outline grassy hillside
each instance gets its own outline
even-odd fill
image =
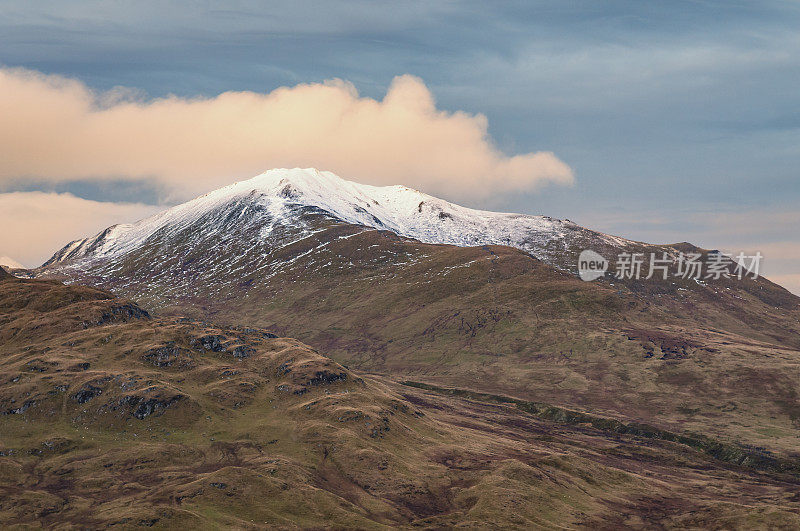
[[[65,269],[74,281],[102,286],[162,314],[183,315],[227,324],[265,327],[301,340],[351,368],[394,377],[536,400],[672,429],[709,432],[725,440],[766,448],[785,455],[800,451],[797,434],[800,427],[800,308],[796,297],[764,279],[740,281],[735,279],[698,283],[690,279],[619,281],[612,277],[588,284],[512,248],[493,246],[468,248],[424,244],[389,233],[330,221],[322,216],[310,216],[302,235],[287,230],[264,242],[248,232],[229,237],[213,236],[189,247],[165,247],[157,238],[120,261],[95,264],[80,270]]]
[[[487,396],[458,395],[402,385],[377,375],[358,374],[294,339],[276,337],[265,329],[214,325],[185,318],[154,318],[135,304],[100,290],[3,276],[0,283],[0,523],[5,528],[157,527],[248,528],[338,527],[357,528],[461,526],[519,528],[569,526],[667,525],[739,527],[800,525],[797,475],[784,471],[725,461],[679,442],[643,437],[597,425],[544,417]]]

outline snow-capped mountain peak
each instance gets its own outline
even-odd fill
[[[57,253],[44,265],[87,258],[112,258],[132,250],[156,233],[163,235],[183,230],[201,219],[208,220],[202,232],[209,235],[215,231],[213,212],[222,210],[233,203],[254,205],[254,209],[240,214],[242,223],[261,223],[266,227],[297,224],[297,214],[305,209],[324,213],[338,221],[386,230],[427,243],[467,246],[495,244],[517,247],[547,261],[555,262],[576,236],[591,234],[593,240],[600,239],[603,244],[619,247],[633,242],[581,228],[573,223],[542,216],[490,212],[463,207],[401,185],[379,187],[348,181],[328,171],[295,168],[291,169],[272,169],[250,179],[234,183],[135,223],[113,226],[93,237],[72,242]],[[263,216],[261,222],[252,216]]]

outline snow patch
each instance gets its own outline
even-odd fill
[[[400,185],[380,187],[347,181],[330,172],[297,168],[270,170],[253,178],[224,187],[135,223],[113,226],[90,238],[73,242],[57,253],[49,263],[70,262],[82,259],[104,259],[118,257],[134,250],[155,232],[166,237],[183,229],[205,216],[212,220],[204,232],[224,231],[222,216],[214,217],[214,212],[234,203],[245,202],[260,207],[240,214],[236,223],[261,222],[260,238],[268,238],[276,226],[295,226],[299,223],[298,208],[309,207],[342,221],[392,232],[427,243],[463,246],[502,245],[516,247],[544,260],[568,247],[570,235],[591,235],[592,240],[618,247],[634,243],[627,240],[584,229],[569,221],[540,216],[493,212],[466,208]],[[253,220],[250,216],[264,216],[261,220]]]

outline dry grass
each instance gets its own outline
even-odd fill
[[[0,280],[0,405],[0,521],[4,527],[88,527],[313,528],[450,527],[657,526],[788,527],[800,525],[797,478],[723,463],[699,451],[669,442],[604,431],[593,426],[542,419],[505,405],[400,386],[386,377],[359,375],[296,340],[273,337],[264,329],[223,327],[182,319],[152,319],[134,304],[91,289],[7,278]]]

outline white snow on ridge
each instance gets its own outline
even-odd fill
[[[297,168],[270,170],[253,178],[224,187],[135,223],[113,226],[93,237],[71,243],[54,256],[56,262],[71,259],[113,257],[133,250],[156,231],[178,231],[206,214],[235,201],[250,200],[265,206],[274,220],[292,223],[298,206],[315,207],[324,210],[344,222],[393,231],[397,234],[424,242],[465,246],[496,244],[513,246],[536,254],[548,242],[563,240],[568,232],[588,231],[570,222],[539,216],[492,212],[466,208],[400,185],[381,187],[361,184],[345,180],[330,172]],[[603,239],[606,243],[617,246],[633,243],[624,239],[592,232],[593,236]]]
[[[10,269],[25,269],[25,266],[21,264],[13,259],[7,256],[0,256],[0,266],[4,266]]]

